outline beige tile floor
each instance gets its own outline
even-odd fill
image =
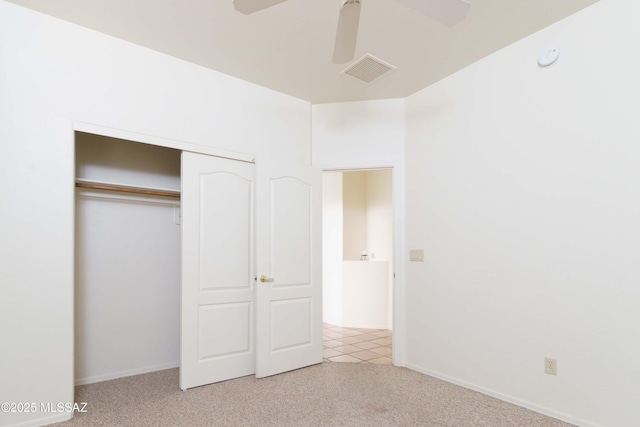
[[[324,323],[323,326],[323,356],[325,361],[359,363],[382,364],[392,365],[392,331],[381,329],[364,329],[344,328]]]

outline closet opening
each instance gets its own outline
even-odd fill
[[[179,366],[180,322],[180,225],[181,151],[173,149],[81,132],[75,132],[76,172],[75,223],[75,385],[82,385]]]

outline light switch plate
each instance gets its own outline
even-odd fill
[[[424,262],[424,250],[417,249],[413,249],[411,250],[410,251],[410,261],[413,262]]]

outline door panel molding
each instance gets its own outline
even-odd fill
[[[253,352],[253,345],[250,332],[252,328],[254,307],[252,301],[241,302],[201,305],[199,307],[198,325],[199,341],[198,358],[199,362]],[[226,326],[223,332],[220,327],[221,323]],[[212,342],[212,346],[206,346],[206,342]],[[211,340],[204,340],[205,336]]]
[[[312,213],[312,194],[313,186],[295,177],[287,176],[270,179],[270,186],[270,264],[270,273],[277,278],[273,288],[311,286],[311,251],[313,214]]]
[[[271,352],[274,353],[280,351],[294,349],[299,347],[312,345],[312,329],[311,327],[313,319],[312,312],[313,309],[311,297],[304,297],[302,298],[295,298],[272,301],[270,305],[270,313],[272,325],[286,325],[286,328],[282,327],[276,329],[272,328],[271,346]],[[290,322],[289,319],[297,319],[297,322]]]
[[[255,337],[254,232],[253,219],[255,210],[254,189],[254,164],[187,152],[182,152],[182,270],[181,303],[180,388],[186,389],[255,373]]]
[[[251,264],[244,261],[253,259],[253,217],[254,205],[253,182],[235,173],[222,171],[200,174],[200,191],[201,195],[200,216],[200,290],[209,290],[247,289],[251,287]],[[210,192],[219,196],[214,198],[203,197],[202,195]],[[234,244],[221,245],[220,241]],[[210,217],[215,217],[218,221],[210,221]]]

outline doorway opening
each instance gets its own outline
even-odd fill
[[[392,364],[392,356],[394,252],[393,168],[329,171],[323,172],[323,310],[324,360],[338,362]]]
[[[180,323],[180,189],[181,181],[180,150],[81,132],[75,132],[76,169],[75,238],[75,384],[80,385],[177,367],[179,363]]]

